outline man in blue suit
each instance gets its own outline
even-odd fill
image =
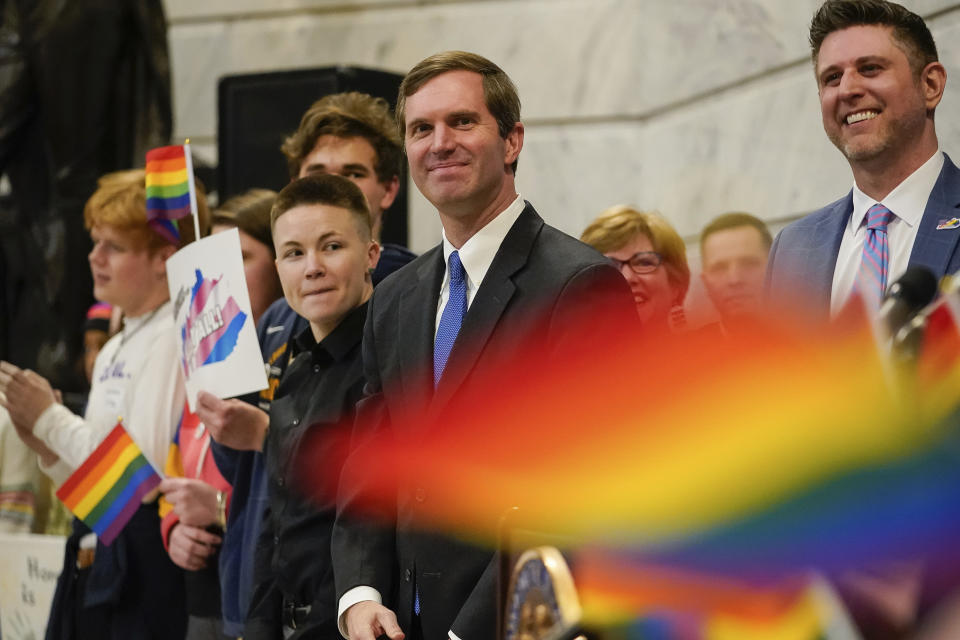
[[[774,241],[768,265],[767,286],[772,300],[808,310],[821,321],[842,308],[855,290],[875,310],[885,289],[911,265],[924,265],[938,277],[960,269],[960,171],[939,148],[933,116],[945,88],[946,74],[930,32],[921,17],[896,4],[882,0],[828,0],[818,11],[810,26],[810,40],[824,128],[828,137],[847,159],[854,175],[854,186],[848,195],[786,227]],[[937,600],[931,565],[919,561],[846,575],[836,585],[865,638],[907,637]]]
[[[960,171],[939,148],[933,114],[943,95],[946,78],[932,35],[921,18],[899,5],[881,0],[827,1],[811,22],[810,39],[824,127],[828,137],[846,157],[853,172],[854,187],[845,197],[784,228],[772,246],[768,270],[767,290],[774,301],[805,308],[820,320],[839,311],[855,288],[869,301],[874,287],[873,301],[911,265],[924,265],[938,277],[960,269],[960,253],[956,252],[960,233],[960,205]],[[878,211],[886,215],[885,230],[868,224]],[[874,276],[876,287],[867,281]]]

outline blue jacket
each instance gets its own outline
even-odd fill
[[[843,198],[785,227],[778,235],[772,246],[768,263],[767,282],[768,296],[777,304],[797,310],[805,310],[814,320],[826,319],[829,314],[832,284],[842,237],[853,210],[852,191]],[[945,154],[944,165],[927,202],[909,259],[909,265],[925,266],[938,278],[960,270],[960,228],[938,228],[941,224],[960,216],[960,170]]]

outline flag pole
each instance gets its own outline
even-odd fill
[[[192,158],[190,147],[190,140],[187,138],[184,145],[184,152],[187,175],[189,182],[189,195],[191,212],[195,233],[195,241],[201,239],[197,210],[196,187],[194,177]]]

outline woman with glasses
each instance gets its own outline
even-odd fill
[[[639,211],[627,206],[619,205],[602,212],[584,231],[580,239],[605,255],[620,271],[630,286],[641,321],[645,329],[666,330],[684,328],[682,304],[689,285],[690,275],[684,242],[674,228],[658,214]]]

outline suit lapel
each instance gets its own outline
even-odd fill
[[[960,228],[937,230],[936,227],[942,222],[960,216],[960,172],[946,155],[944,165],[931,193],[919,227],[909,261],[909,265],[918,265],[927,267],[939,278],[946,274],[952,257],[960,239]]]
[[[822,217],[814,228],[807,254],[808,266],[807,273],[810,274],[812,291],[816,292],[817,297],[815,302],[819,310],[825,314],[829,314],[834,274],[841,242],[853,209],[852,190],[847,197],[834,204],[832,210]]]
[[[433,254],[418,268],[416,280],[410,285],[405,294],[401,296],[398,307],[398,327],[400,362],[404,387],[410,400],[421,398],[425,400],[432,396],[432,369],[434,332],[436,320],[436,313],[440,289],[445,271],[442,244],[432,250]]]
[[[525,208],[504,239],[469,309],[454,345],[437,389],[432,408],[440,410],[454,394],[475,366],[516,289],[512,276],[526,264],[534,242],[543,225],[543,221],[529,203]]]

